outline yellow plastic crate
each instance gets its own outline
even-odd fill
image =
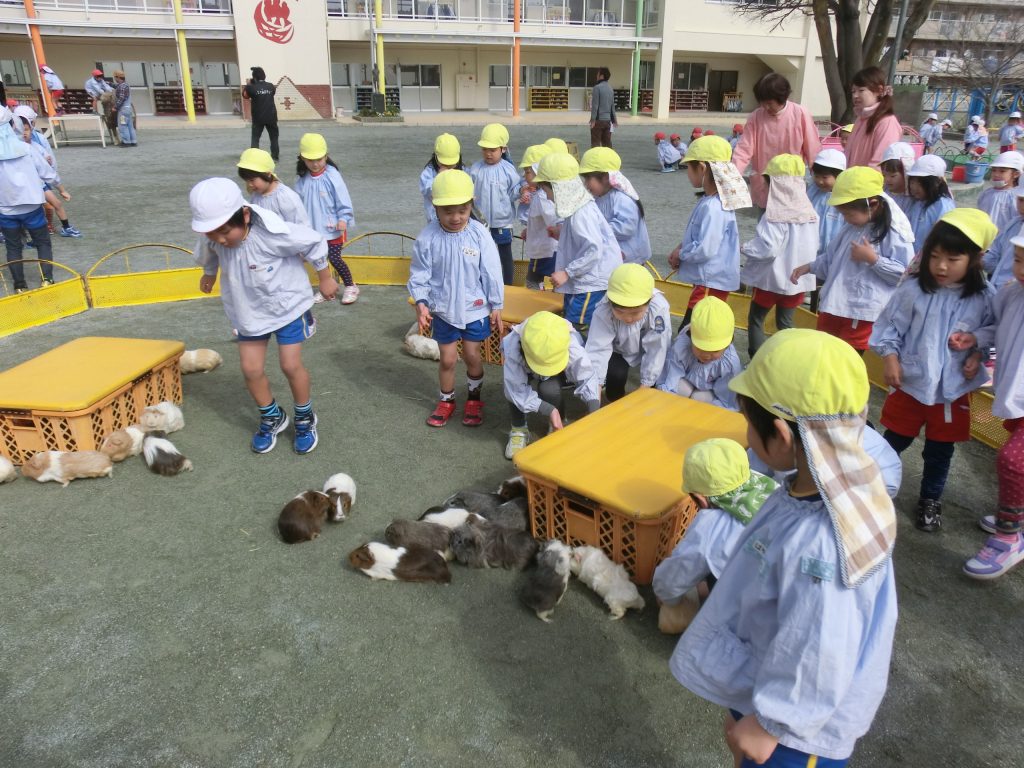
[[[638,584],[650,584],[656,565],[673,550],[696,513],[696,507],[681,489],[683,459],[689,446],[712,437],[729,437],[746,446],[746,424],[741,414],[653,389],[640,389],[573,424],[526,447],[515,456],[515,465],[527,482],[532,535],[541,539],[555,538],[572,545],[583,544],[600,547],[614,562],[623,564]]]
[[[53,450],[67,451],[94,450],[110,432],[137,422],[143,408],[165,400],[181,403],[182,391],[179,361],[185,345],[178,341],[84,337],[54,349],[0,374],[0,452],[16,464],[22,464],[38,451]]]

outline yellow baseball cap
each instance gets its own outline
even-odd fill
[[[735,315],[727,303],[714,296],[706,296],[695,305],[691,316],[690,329],[691,342],[699,349],[708,352],[715,352],[727,348],[732,342],[735,330]]]
[[[748,367],[730,381],[729,386],[734,392],[749,397],[780,418],[791,421],[801,417],[862,413],[868,401],[870,387],[864,362],[855,350],[845,341],[820,331],[794,328],[780,331],[769,338],[752,359]]]
[[[548,311],[541,311],[534,314],[524,322],[521,333],[522,347],[526,361],[531,370],[542,376],[552,376],[564,371],[569,361],[570,327],[566,320]]]
[[[864,166],[856,166],[839,173],[827,203],[832,206],[838,206],[857,200],[863,200],[883,194],[884,176],[878,171],[872,168]]]
[[[750,468],[747,453],[740,444],[733,440],[724,438],[712,438],[692,445],[686,452],[683,467],[682,489],[684,493],[697,493],[709,496],[715,496],[731,493],[750,479]]]
[[[435,141],[434,148],[434,153],[438,163],[449,166],[453,166],[457,164],[461,156],[461,148],[458,140],[453,134],[445,133],[438,136]]]
[[[636,263],[619,265],[610,275],[606,294],[610,302],[623,307],[638,307],[650,301],[654,291],[654,279],[649,270],[642,265]]]
[[[521,168],[527,168],[536,165],[544,157],[553,151],[547,144],[530,145],[524,153],[523,158],[519,166]]]
[[[474,196],[474,182],[467,172],[456,169],[449,169],[438,174],[432,183],[431,190],[432,203],[436,206],[459,205],[466,203],[472,200]]]
[[[781,154],[772,158],[764,169],[763,174],[771,177],[784,176],[803,177],[806,173],[806,167],[803,159],[799,156],[791,154]]]
[[[941,216],[939,220],[957,228],[969,239],[982,250],[987,250],[995,239],[999,232],[998,228],[992,221],[988,214],[978,209],[970,208],[955,208]]]
[[[552,151],[565,153],[568,154],[569,152],[567,143],[563,140],[556,137],[552,137],[545,141],[544,144],[552,149]]]
[[[578,162],[569,154],[557,152],[551,152],[540,160],[535,181],[552,182],[567,181],[578,177],[580,171]]]
[[[689,144],[683,162],[699,161],[704,162],[731,162],[732,148],[727,140],[716,135],[704,135]]]
[[[580,162],[580,173],[601,172],[606,172],[617,171],[621,169],[621,158],[615,150],[607,147],[595,147],[585,152]]]
[[[237,164],[238,168],[249,170],[259,173],[272,174],[275,169],[275,163],[270,153],[264,150],[256,148],[251,148],[243,151]]]
[[[508,146],[509,136],[508,130],[502,124],[496,123],[485,125],[482,131],[478,146],[485,148],[502,148]]]
[[[314,133],[306,133],[300,138],[299,147],[299,154],[303,159],[316,160],[325,157],[328,153],[328,149],[326,141],[322,135]]]

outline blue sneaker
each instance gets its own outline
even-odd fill
[[[288,426],[289,422],[288,416],[282,411],[281,415],[276,419],[261,419],[260,425],[258,430],[252,438],[251,447],[254,452],[262,454],[270,452],[275,447],[277,439],[277,435]]]
[[[59,234],[63,237],[69,237],[80,238],[83,236],[81,232],[72,226],[62,227]]]
[[[296,418],[295,423],[295,433],[293,446],[296,453],[303,455],[310,453],[318,444],[318,437],[316,428],[317,424],[317,418],[314,413],[310,417],[302,418]]]
[[[28,248],[35,249],[36,245],[34,241],[27,241],[23,243],[23,248]]]

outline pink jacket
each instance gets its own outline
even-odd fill
[[[751,196],[753,204],[763,209],[767,203],[767,187],[761,173],[772,158],[780,154],[793,154],[801,156],[809,168],[820,149],[818,132],[810,113],[801,105],[789,100],[780,114],[772,116],[763,108],[756,109],[749,116],[742,136],[733,153],[733,162],[742,175],[748,165],[752,165],[753,173],[750,178]]]
[[[874,131],[869,132],[866,124],[878,105],[862,110],[856,119],[853,130],[846,146],[847,168],[855,166],[868,166],[878,170],[885,150],[893,144],[902,140],[903,131],[899,119],[893,115],[885,116],[875,127]]]

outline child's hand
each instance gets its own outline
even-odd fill
[[[730,737],[736,725],[736,721],[730,712],[726,712],[723,728],[727,744],[734,759],[734,768],[740,768],[744,756],[733,744]]]
[[[558,240],[560,237],[560,233],[561,225],[554,225],[552,226],[548,226],[547,229],[548,235],[553,239]]]
[[[689,493],[692,499],[699,509],[705,509],[710,508],[710,504],[707,497],[703,494],[697,493]]]
[[[851,247],[850,257],[853,261],[870,265],[875,264],[878,260],[878,255],[867,239],[862,237],[860,241],[854,243]]]
[[[677,270],[679,267],[681,262],[680,257],[681,246],[677,246],[668,256],[668,263],[671,268]]]
[[[948,339],[948,345],[951,350],[956,351],[962,351],[972,349],[977,343],[977,339],[972,332],[953,332]]]
[[[562,286],[568,281],[569,277],[568,272],[561,270],[553,273],[550,277],[552,283],[556,288]]]
[[[731,728],[726,723],[726,741],[734,756],[746,757],[758,764],[763,764],[770,759],[778,744],[778,739],[766,731],[759,723],[754,715],[747,715],[734,724]]]
[[[328,274],[328,275],[319,277],[319,290],[326,300],[330,300],[334,298],[338,291],[339,286],[336,280]]]
[[[493,309],[490,314],[490,322],[492,329],[497,328],[499,338],[504,335],[504,327],[500,309]]]
[[[561,416],[558,410],[554,409],[551,413],[549,417],[549,421],[551,426],[553,430],[557,431],[563,429],[563,424]]]
[[[973,380],[980,370],[981,352],[977,352],[967,357],[962,368],[964,377],[968,380]]]
[[[199,283],[199,290],[203,293],[208,294],[212,292],[216,279],[216,275],[207,275],[205,274],[201,276]]]
[[[893,353],[884,357],[884,379],[887,385],[891,387],[898,388],[902,386],[902,368],[900,364],[898,356]]]
[[[805,264],[794,269],[791,274],[790,279],[794,285],[798,284],[799,280],[810,272],[810,264]]]
[[[519,199],[520,204],[524,204],[525,205],[531,203],[532,194],[532,190],[528,187],[524,187],[521,192]]]
[[[423,303],[416,303],[417,320],[420,332],[425,333],[428,325],[432,320],[432,316],[427,305]]]
[[[71,195],[66,191],[62,189],[59,193],[62,199],[66,201],[70,201],[71,199]]]

